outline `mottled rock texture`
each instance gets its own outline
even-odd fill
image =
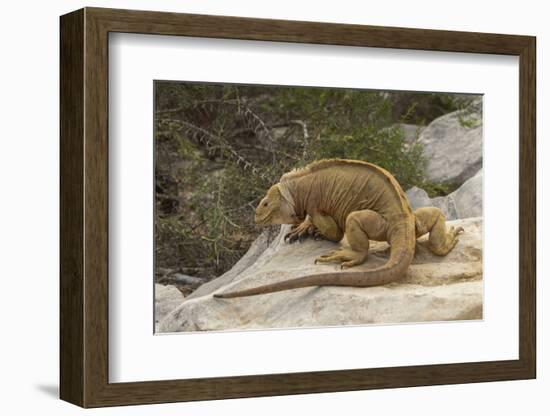
[[[406,193],[410,203],[413,209],[424,207],[438,207],[444,214],[448,220],[481,216],[482,214],[482,197],[483,173],[481,169],[476,175],[466,181],[460,188],[446,196],[431,198],[428,195],[423,189],[416,187],[409,189]]]
[[[480,217],[448,222],[450,226],[462,226],[465,230],[455,248],[445,257],[436,257],[425,247],[426,235],[419,240],[414,260],[406,276],[402,281],[379,287],[357,288],[353,287],[312,287],[244,298],[218,299],[212,297],[212,293],[247,288],[318,272],[336,270],[336,265],[313,265],[314,258],[335,248],[336,243],[307,239],[300,243],[288,244],[282,240],[289,226],[282,226],[278,234],[268,231],[261,235],[248,252],[234,268],[218,278],[202,286],[166,316],[158,325],[159,332],[259,329],[414,322],[481,319],[483,294],[482,271],[482,221]],[[355,268],[367,270],[385,263],[388,254],[387,244],[372,242],[368,262]]]
[[[184,298],[182,294],[176,287],[171,285],[167,285],[155,284],[155,326],[157,326],[160,320],[161,320],[184,301]]]
[[[460,184],[473,176],[482,168],[482,101],[479,99],[472,102],[467,108],[444,115],[431,122],[420,134],[418,141],[423,145],[423,150],[428,162],[426,174],[429,179],[436,183],[447,183]]]

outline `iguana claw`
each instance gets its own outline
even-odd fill
[[[293,226],[290,231],[284,237],[284,242],[292,243],[298,240],[301,242],[305,238],[310,235],[315,235],[315,228],[312,223],[307,222],[297,225]]]

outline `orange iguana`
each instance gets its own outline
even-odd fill
[[[255,295],[311,286],[349,286],[362,287],[386,284],[403,278],[414,256],[417,238],[429,232],[429,248],[436,255],[446,255],[457,243],[457,235],[464,230],[460,227],[447,230],[444,216],[438,208],[432,207],[411,210],[407,197],[394,177],[387,171],[375,165],[363,161],[332,159],[313,162],[304,168],[295,170],[283,175],[278,183],[271,187],[256,209],[255,221],[259,224],[294,224],[292,231],[284,237],[291,242],[306,235],[319,235],[329,240],[339,242],[345,235],[348,245],[316,258],[315,263],[340,262],[342,270],[362,263],[368,258],[369,240],[387,241],[391,246],[389,260],[384,265],[367,271],[343,271],[315,274],[235,292],[213,294],[218,298],[229,298]]]

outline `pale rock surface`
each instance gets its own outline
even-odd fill
[[[155,300],[155,327],[159,322],[161,320],[173,310],[177,307],[183,302],[184,298],[182,294],[175,286],[169,285],[162,285],[157,283],[154,290]]]
[[[483,189],[483,172],[480,170],[475,176],[469,179],[458,189],[448,196],[453,199],[457,214],[457,218],[462,218],[482,216],[482,211],[483,207],[482,203],[483,199],[482,193]]]
[[[416,187],[410,188],[406,193],[412,208],[415,209],[423,207],[436,207],[440,209],[448,220],[481,216],[482,214],[482,198],[483,172],[481,169],[475,176],[467,180],[460,188],[446,196],[440,197],[430,198],[427,193],[423,189]]]
[[[314,273],[339,271],[338,265],[313,265],[314,258],[336,248],[338,244],[330,242],[307,239],[300,243],[288,244],[282,240],[289,227],[284,225],[274,238],[273,231],[262,234],[239,263],[230,271],[200,288],[166,316],[158,326],[160,332],[233,330],[351,325],[435,321],[481,319],[483,291],[481,250],[482,246],[482,221],[480,217],[449,222],[449,225],[464,227],[465,231],[460,237],[460,241],[451,253],[444,258],[432,255],[425,246],[427,236],[420,238],[414,261],[403,281],[382,286],[366,288],[344,287],[318,287],[304,288],[250,297],[229,299],[215,299],[211,293],[237,290]],[[388,244],[371,242],[371,254],[367,263],[354,269],[365,270],[381,265],[387,260]]]
[[[414,142],[419,139],[421,132],[426,128],[423,126],[412,124],[403,123],[399,123],[395,125],[403,132],[403,140],[409,144]]]
[[[426,174],[429,179],[437,183],[449,182],[454,183],[461,183],[474,176],[482,167],[482,101],[479,99],[472,102],[466,109],[453,112],[440,117],[431,122],[421,133],[418,140],[423,146],[424,154],[428,161]]]

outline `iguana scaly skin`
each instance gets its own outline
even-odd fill
[[[382,266],[366,271],[343,271],[315,274],[258,287],[229,293],[213,294],[218,298],[229,298],[255,295],[312,286],[349,286],[362,287],[383,285],[403,278],[413,258],[417,238],[429,232],[429,248],[435,255],[446,255],[456,244],[461,228],[447,230],[444,216],[438,208],[420,208],[413,212],[405,194],[395,178],[387,171],[375,165],[363,161],[332,159],[313,162],[304,168],[292,171],[282,176],[279,183],[271,187],[256,209],[255,221],[259,224],[295,224],[293,230],[284,237],[291,242],[306,235],[317,235],[338,243],[345,235],[348,245],[317,258],[315,262],[325,263],[334,262],[341,263],[342,270],[362,263],[368,258],[369,240],[388,241],[391,250],[388,261]]]

